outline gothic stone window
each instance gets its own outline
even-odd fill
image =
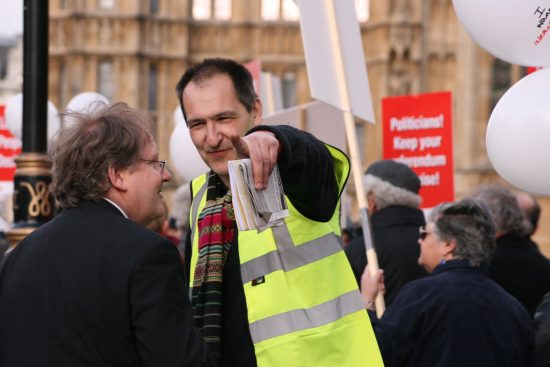
[[[299,18],[299,11],[297,6],[293,0],[262,0],[261,15],[262,20],[269,21],[277,21],[281,20],[286,21],[297,21]],[[355,8],[359,22],[365,22],[369,20],[370,0],[355,0]]]
[[[157,0],[150,0],[150,13],[153,14],[157,14],[159,10],[159,1]]]
[[[299,18],[299,13],[297,5],[295,4],[293,0],[262,0],[261,12],[261,16],[262,20],[269,21],[276,21],[280,20],[289,21],[297,21]]]
[[[100,9],[105,10],[110,10],[114,8],[115,6],[115,0],[99,0],[98,5]]]
[[[491,93],[491,111],[502,96],[508,89],[512,85],[511,74],[511,65],[508,63],[499,59],[495,59],[493,63],[492,70]]]
[[[192,10],[193,18],[197,20],[207,20],[211,19],[222,20],[229,20],[231,17],[231,0],[193,0],[193,5]]]
[[[370,14],[370,0],[355,0],[355,8],[357,16],[359,22],[366,22],[369,20]]]
[[[114,96],[114,85],[113,81],[114,77],[113,69],[113,65],[112,61],[108,60],[101,60],[98,65],[98,89],[99,93],[106,97],[108,100],[112,101]]]
[[[157,111],[157,98],[158,70],[156,64],[150,64],[149,70],[149,74],[148,97],[148,107],[150,111]]]

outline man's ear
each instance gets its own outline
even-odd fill
[[[114,166],[109,166],[108,171],[108,176],[112,187],[116,189],[121,191],[125,191],[127,190],[125,178],[125,173],[126,169],[115,168]]]
[[[253,123],[254,127],[260,124],[262,120],[262,108],[263,108],[261,100],[257,97],[252,108],[253,118],[254,118]]]

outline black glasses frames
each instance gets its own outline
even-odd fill
[[[431,232],[428,232],[424,226],[420,226],[419,229],[419,236],[421,241],[425,240],[426,238],[430,233]]]
[[[152,165],[155,170],[162,174],[164,170],[165,166],[167,162],[166,160],[154,160],[142,159],[138,159],[141,161],[147,162]]]

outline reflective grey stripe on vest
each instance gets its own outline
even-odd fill
[[[194,241],[194,238],[197,226],[198,209],[204,195],[206,191],[207,187],[208,177],[205,182],[201,187],[197,193],[198,194],[194,196],[191,211],[191,243],[195,242]]]
[[[338,237],[334,233],[330,233],[313,240],[297,246],[294,245],[287,228],[286,224],[271,228],[275,239],[277,250],[258,257],[241,264],[241,273],[243,284],[278,270],[289,271],[327,257],[342,250]]]
[[[350,314],[364,309],[358,290],[354,290],[329,301],[307,309],[294,310],[263,319],[250,324],[250,329],[253,342],[255,344],[267,339],[301,330],[322,326],[336,321]]]

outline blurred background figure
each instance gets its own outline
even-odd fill
[[[362,237],[362,228],[359,226],[355,225],[351,225],[347,227],[342,229],[341,238],[342,236],[342,243],[344,248],[348,246],[351,241],[358,237]]]
[[[489,270],[490,277],[521,302],[531,316],[533,316],[545,293],[550,291],[550,261],[539,250],[537,245],[530,239],[530,235],[536,230],[539,214],[536,214],[536,201],[531,196],[532,202],[527,207],[534,208],[529,210],[534,221],[528,220],[518,204],[518,200],[512,192],[502,186],[488,185],[479,188],[473,192],[473,197],[483,201],[489,208],[495,221],[496,231],[496,240],[497,248]],[[519,200],[528,202],[529,196],[522,195]],[[531,218],[528,213],[527,218]]]
[[[158,217],[148,224],[147,227],[148,228],[160,235],[171,241],[174,245],[178,246],[180,242],[180,238],[174,235],[172,230],[170,228],[168,216],[168,212],[169,210],[167,205],[165,201],[163,200],[164,211],[162,215]]]
[[[483,204],[472,199],[465,199],[456,203],[445,204],[433,210],[426,226],[420,233],[420,253],[419,263],[432,275],[411,282],[403,287],[381,319],[374,321],[376,334],[386,366],[516,366],[534,366],[534,339],[532,321],[522,305],[488,277],[487,268],[495,248],[495,228],[490,214]],[[362,279],[362,294],[365,305],[371,305],[381,286],[382,270],[373,278],[366,270]]]
[[[523,212],[527,223],[526,228],[528,228],[527,236],[530,238],[537,230],[541,212],[541,208],[537,200],[531,194],[524,192],[516,192],[516,199],[520,208]]]
[[[407,165],[390,160],[382,160],[371,164],[365,173],[364,181],[374,242],[378,258],[380,268],[384,269],[385,284],[386,288],[385,299],[386,305],[391,304],[399,289],[409,281],[428,275],[418,264],[418,259],[420,252],[418,244],[418,228],[425,225],[424,213],[419,208],[421,199],[418,193],[420,189],[421,183],[418,177]],[[359,235],[352,239],[345,250],[358,283],[367,263],[363,236]]]
[[[183,256],[184,250],[185,242],[189,229],[189,213],[191,202],[191,195],[189,183],[185,183],[178,188],[174,193],[172,197],[172,210],[169,217],[169,221],[170,227],[176,232],[173,234],[179,238],[178,245],[178,249]]]
[[[541,303],[536,310],[534,317],[535,336],[536,356],[536,367],[550,367],[550,290],[543,298]],[[523,211],[527,222],[530,229],[527,235],[531,247],[535,247],[539,252],[538,244],[532,239],[532,235],[537,231],[541,212],[541,208],[535,197],[528,193],[522,192],[516,192],[516,198],[519,206]]]
[[[6,233],[10,228],[10,224],[12,221],[10,213],[13,211],[12,205],[9,204],[13,201],[12,195],[6,195],[0,188],[0,261],[9,247],[9,241],[7,240]]]

